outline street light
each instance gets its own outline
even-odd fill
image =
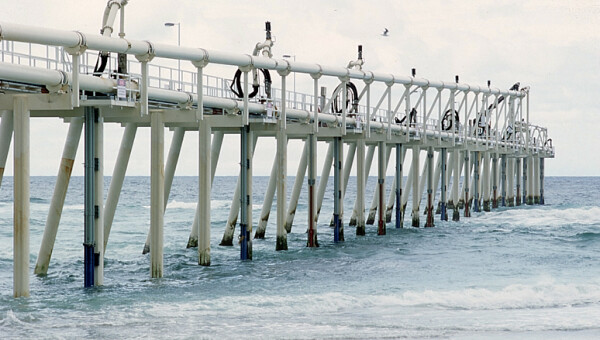
[[[294,72],[294,108],[296,108],[296,72]],[[296,55],[290,55],[286,54],[282,56],[282,57],[286,59],[289,58],[293,58],[294,62],[296,61]]]
[[[163,24],[167,27],[172,27],[177,26],[178,28],[178,46],[180,46],[180,27],[181,27],[180,23],[167,22]],[[178,61],[178,80],[179,86],[178,90],[181,90],[181,62],[179,58]]]

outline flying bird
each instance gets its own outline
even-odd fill
[[[383,31],[382,36],[386,36],[387,38],[389,31],[387,28],[384,28],[384,33]]]

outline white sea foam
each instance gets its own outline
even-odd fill
[[[508,225],[514,227],[544,228],[546,230],[550,228],[576,224],[577,225],[589,226],[600,225],[600,207],[583,207],[579,208],[557,209],[536,208],[530,209],[513,209],[500,211],[496,211],[479,215],[476,219],[468,220],[470,223],[485,224],[498,224],[498,221],[502,221],[503,225]]]

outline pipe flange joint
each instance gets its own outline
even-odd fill
[[[319,71],[315,73],[312,73],[310,74],[312,78],[316,80],[321,78],[322,74],[323,76],[322,70],[323,72],[322,66],[320,64],[316,64],[316,65],[319,69]]]
[[[350,71],[349,69],[345,69],[346,73],[346,74],[347,75],[338,77],[339,80],[343,82],[348,82],[350,79]]]
[[[209,57],[208,53],[205,49],[199,48],[202,52],[203,55],[201,59],[193,61],[192,62],[193,65],[198,68],[202,68],[208,65],[209,61]]]
[[[387,82],[385,82],[386,86],[390,87],[394,85],[395,81],[395,78],[393,74],[390,74],[390,75],[392,79],[393,80],[391,80]]]
[[[364,79],[364,83],[368,85],[369,85],[374,82],[374,73],[370,71],[366,71],[370,74],[370,76],[369,78],[365,78]],[[365,74],[365,77],[366,77],[366,73],[367,72],[362,72]]]
[[[46,85],[46,87],[50,93],[68,93],[69,78],[68,74],[65,72],[61,70],[56,70],[60,75],[60,80],[58,84],[54,85]]]
[[[147,41],[143,41],[148,45],[148,49],[147,53],[135,56],[138,61],[143,62],[147,62],[151,61],[154,57],[155,56],[155,52],[153,44],[149,41],[145,40]]]
[[[291,66],[289,61],[285,60],[282,61],[285,61],[287,65],[285,69],[281,70],[277,70],[278,74],[283,77],[289,75],[291,72]]]
[[[182,109],[188,110],[192,110],[194,101],[193,94],[189,92],[185,92],[185,93],[188,97],[187,101],[179,104],[178,106]]]
[[[243,66],[239,66],[239,69],[243,72],[248,72],[254,69],[254,60],[252,55],[247,54],[245,55],[249,58],[249,62],[247,65]]]
[[[78,36],[78,41],[77,45],[69,47],[66,47],[65,50],[66,52],[72,55],[80,55],[84,53],[87,48],[85,35],[79,31],[74,31]]]

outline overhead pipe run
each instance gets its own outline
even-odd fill
[[[155,56],[159,58],[178,59],[192,61],[206,60],[213,63],[242,67],[251,65],[255,68],[283,71],[287,69],[291,72],[305,73],[364,80],[408,85],[425,86],[440,89],[447,89],[509,96],[522,97],[526,95],[525,91],[519,91],[511,90],[503,91],[499,89],[485,86],[473,86],[454,82],[432,81],[426,79],[381,73],[332,66],[324,66],[317,64],[289,61],[262,56],[254,56],[195,48],[182,47],[165,44],[152,43]],[[26,42],[47,45],[67,47],[78,47],[80,40],[79,34],[83,34],[88,49],[101,51],[123,53],[135,55],[145,55],[152,52],[147,41],[128,40],[81,33],[77,32],[28,26],[12,23],[0,22],[0,38],[4,40]]]

